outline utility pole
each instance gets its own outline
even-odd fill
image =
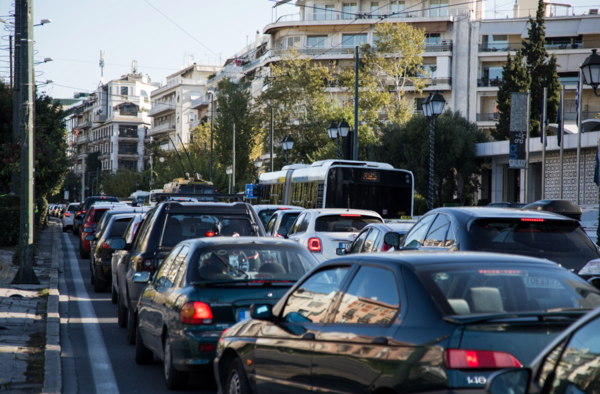
[[[10,86],[14,88],[13,65],[13,37],[11,34],[9,37],[9,59],[10,67],[9,65],[10,82]]]
[[[233,130],[232,134],[233,140],[233,145],[232,164],[232,183],[231,190],[232,190],[231,194],[235,194],[235,123],[233,123]]]
[[[16,146],[19,141],[21,123],[20,118],[21,92],[21,55],[22,41],[21,28],[22,24],[21,17],[21,2],[25,0],[15,0],[14,44],[14,80],[13,84],[14,88],[13,99],[13,145]],[[19,193],[19,179],[18,174],[13,173],[11,177],[11,192],[17,194]]]
[[[21,0],[20,7],[20,15],[23,27],[21,39],[22,73],[22,101],[18,104],[22,105],[23,125],[21,132],[21,158],[20,221],[20,267],[13,283],[30,284],[40,284],[33,269],[33,244],[34,234],[33,230],[34,208],[34,184],[33,171],[34,149],[33,110],[34,112],[33,55],[33,0]]]
[[[273,107],[271,107],[271,120],[270,139],[270,171],[272,172],[274,171],[273,160],[273,150],[274,144],[273,137],[274,139],[273,126]]]
[[[355,68],[355,94],[354,123],[354,143],[353,160],[358,161],[358,119],[359,97],[359,46],[355,46],[355,55],[356,59]]]

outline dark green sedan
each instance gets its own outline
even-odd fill
[[[139,364],[152,363],[154,354],[163,360],[166,384],[169,389],[185,388],[189,371],[200,371],[210,374],[217,344],[222,333],[235,323],[249,318],[250,306],[256,303],[274,305],[289,289],[299,279],[318,264],[306,249],[290,241],[250,237],[215,237],[188,240],[178,244],[163,262],[153,279],[143,291],[134,312],[136,327],[136,346],[135,361]],[[134,282],[147,283],[150,279],[150,272],[135,273]]]

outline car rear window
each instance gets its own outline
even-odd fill
[[[419,272],[420,277],[440,305],[449,305],[453,314],[467,315],[481,313],[532,312],[566,309],[592,309],[600,305],[600,291],[575,275],[565,270],[534,267],[526,267],[509,264],[492,264],[483,262],[472,267],[444,267]]]
[[[294,213],[284,214],[281,221],[280,228],[283,227],[290,229],[291,227],[294,223],[297,217],[299,216],[300,212],[296,212]]]
[[[260,219],[263,224],[263,226],[266,226],[269,220],[273,214],[274,213],[278,210],[276,209],[267,209],[260,211],[259,214],[258,213]]]
[[[107,210],[108,209],[95,209],[94,212],[93,223],[98,223],[101,218]]]
[[[346,214],[339,215],[328,215],[317,218],[315,226],[315,231],[320,232],[357,232],[362,230],[367,225],[373,223],[383,223],[380,218],[362,215]]]
[[[199,238],[209,236],[255,236],[251,223],[249,219],[241,216],[216,215],[192,213],[179,213],[175,214],[168,214],[162,238],[161,246],[166,247],[172,247],[184,240],[194,238]]]
[[[127,218],[125,219],[119,219],[114,221],[110,229],[110,233],[109,236],[112,237],[123,237],[128,226],[131,220],[131,218]]]
[[[241,280],[282,281],[295,281],[316,266],[315,260],[303,249],[274,247],[267,245],[253,245],[233,245],[213,246],[203,249],[191,262],[188,280],[192,282],[205,281]]]
[[[77,211],[79,210],[79,205],[71,205],[68,207],[68,211],[70,212]]]
[[[482,219],[474,221],[468,230],[477,248],[483,251],[488,251],[521,254],[552,259],[553,256],[561,257],[558,255],[570,256],[577,255],[587,261],[598,258],[595,246],[578,224],[574,222],[559,220],[525,219]]]

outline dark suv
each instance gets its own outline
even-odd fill
[[[72,231],[73,235],[78,235],[80,227],[83,223],[83,219],[85,215],[89,209],[94,203],[98,201],[107,202],[121,202],[117,197],[107,196],[91,196],[86,199],[84,203],[80,206],[80,210],[75,215],[73,222],[73,226]]]
[[[135,272],[148,271],[152,275],[175,245],[187,239],[218,236],[265,236],[264,230],[259,218],[249,204],[243,203],[202,203],[169,201],[159,204],[150,210],[141,224],[131,244],[126,244],[125,240],[121,238],[112,241],[111,246],[113,250],[128,250],[121,263],[127,273],[125,283],[119,283],[119,295],[125,299],[124,305],[127,309],[128,326],[127,339],[130,344],[135,343],[135,326],[131,323],[133,318],[132,313],[145,284],[134,283],[133,279]]]

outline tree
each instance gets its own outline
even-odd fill
[[[546,5],[543,0],[538,0],[538,7],[535,20],[531,17],[529,21],[530,26],[528,30],[528,41],[523,41],[523,52],[527,60],[527,63],[530,68],[530,77],[531,77],[529,89],[531,91],[530,120],[530,136],[539,136],[541,132],[540,126],[544,86],[548,89],[547,109],[549,122],[555,122],[558,112],[558,105],[560,93],[560,83],[558,82],[557,65],[555,54],[550,59],[546,49],[545,28],[545,19],[544,17]]]
[[[434,206],[441,206],[444,201],[452,200],[455,195],[459,196],[466,194],[463,190],[459,190],[458,186],[460,178],[466,183],[471,182],[472,174],[480,174],[483,161],[475,156],[476,143],[487,142],[484,132],[479,130],[475,123],[470,122],[458,113],[449,110],[437,118],[435,127],[434,174],[435,193],[434,198]],[[429,120],[418,114],[403,124],[390,124],[383,128],[379,146],[375,150],[376,160],[389,163],[396,168],[403,168],[413,172],[415,179],[415,191],[424,196],[429,196]]]
[[[246,86],[240,83],[234,83],[229,77],[218,82],[217,89],[217,97],[218,111],[215,117],[215,123],[213,128],[215,149],[214,155],[220,167],[225,168],[232,164],[233,129],[235,124],[235,153],[236,162],[235,166],[236,184],[235,190],[241,190],[244,184],[255,180],[255,169],[250,156],[256,140],[256,135],[259,131],[255,126],[255,120],[252,112],[251,95]]]
[[[128,198],[133,193],[138,190],[150,190],[149,180],[150,178],[150,171],[139,172],[128,170],[119,170],[115,172],[109,171],[102,172],[101,189],[107,195],[123,198]]]
[[[69,164],[67,153],[65,114],[58,103],[54,103],[52,98],[42,95],[36,95],[34,127],[35,133],[35,192],[38,197],[49,197],[60,192]],[[14,145],[12,141],[13,89],[0,81],[0,119],[1,123],[0,130],[0,175],[0,193],[5,193],[9,191],[11,174],[20,172],[20,142]]]
[[[497,141],[509,139],[510,123],[511,97],[511,92],[526,92],[529,85],[529,76],[527,73],[526,67],[523,62],[523,55],[521,49],[518,49],[514,61],[508,53],[507,56],[507,62],[503,67],[502,76],[502,84],[498,90],[497,103],[500,116],[496,128],[491,131],[491,135]]]

